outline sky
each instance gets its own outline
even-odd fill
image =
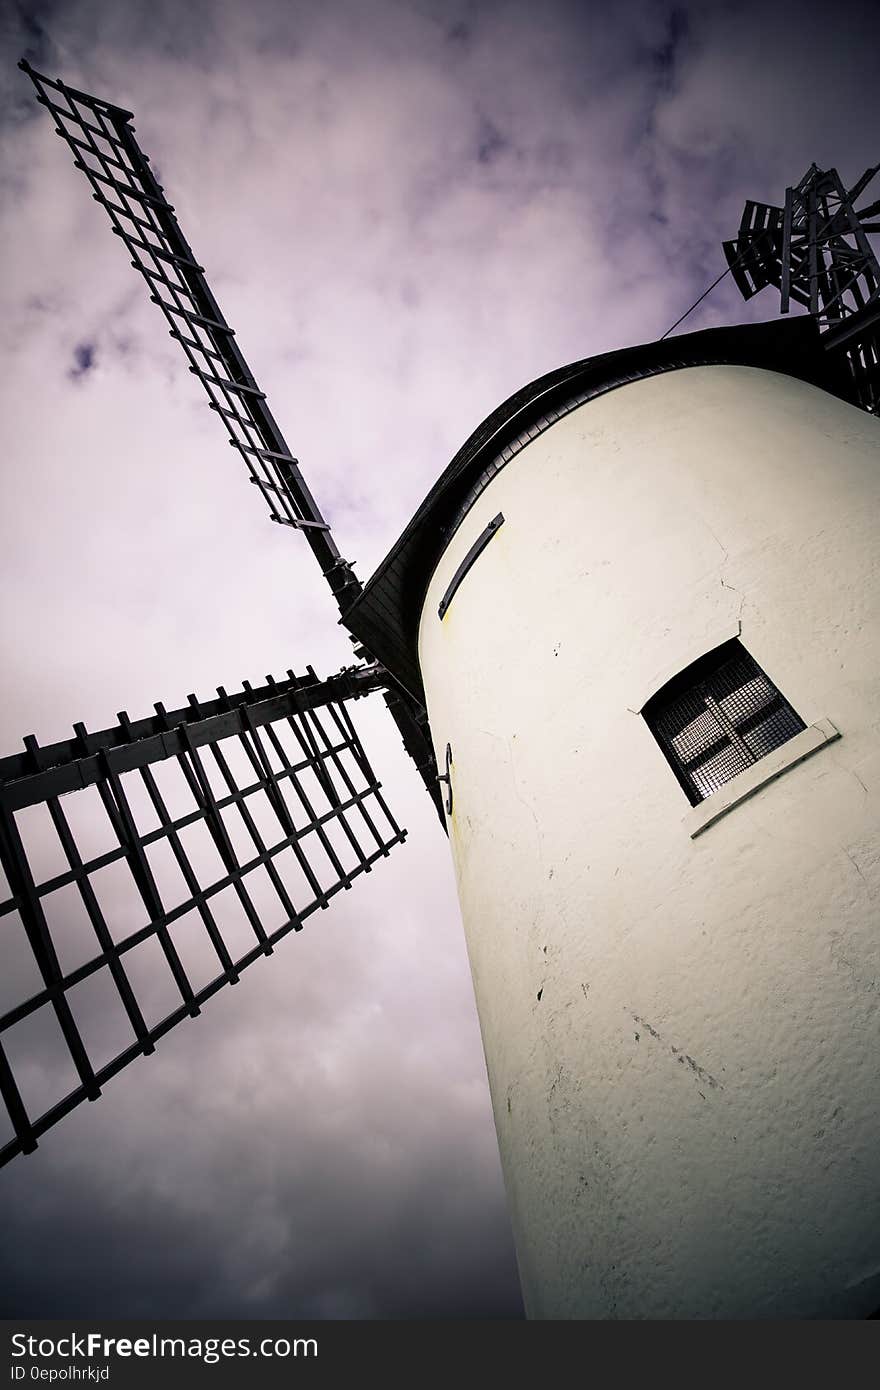
[[[876,70],[880,15],[873,4],[764,4],[741,0],[520,3],[516,0],[191,0],[57,0],[7,6],[0,24],[0,177],[4,256],[0,293],[4,439],[0,520],[0,754],[16,752],[28,732],[44,743],[67,737],[76,719],[95,730],[153,709],[310,665],[329,675],[352,657],[314,558],[298,535],[272,524],[127,258],[16,62],[24,53],[38,69],[135,111],[135,129],[344,554],[366,580],[466,436],[509,393],[564,362],[659,337],[724,268],[720,242],[735,233],[746,197],[777,203],[813,161],[852,182],[879,157]],[[518,1318],[522,1309],[466,951],[446,839],[381,700],[353,707],[360,734],[409,841],[230,988],[41,1140],[39,1150],[0,1171],[0,1316]],[[772,290],[745,304],[727,279],[679,330],[775,317]],[[54,1059],[35,1038],[31,1084],[52,1087]]]

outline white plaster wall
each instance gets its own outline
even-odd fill
[[[718,366],[685,369],[622,387],[578,409],[535,440],[502,471],[471,509],[441,560],[426,595],[419,649],[438,761],[452,743],[454,806],[449,826],[527,1309],[532,1316],[602,1318],[863,1316],[880,1306],[880,1087],[878,1083],[880,715],[880,423],[818,389],[763,369]],[[683,823],[689,805],[638,710],[674,672],[739,631],[743,643],[808,723],[828,717],[843,735],[691,841]],[[464,580],[441,624],[436,607],[465,551],[499,510],[506,521]]]

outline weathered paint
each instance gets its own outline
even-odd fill
[[[527,1309],[535,1317],[863,1316],[880,1305],[880,1093],[878,1082],[880,807],[880,423],[819,389],[771,371],[714,365],[680,370],[624,386],[585,405],[539,436],[496,477],[463,520],[430,581],[420,627],[420,657],[437,757],[452,743],[454,806],[449,826]],[[736,633],[809,725],[827,718],[842,734],[691,839],[685,798],[638,711],[674,672]],[[457,564],[499,510],[506,521],[465,578],[442,622],[436,608]]]

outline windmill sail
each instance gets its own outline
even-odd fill
[[[342,559],[322,515],[279,428],[212,293],[164,193],[133,135],[132,113],[39,74],[23,59],[20,65],[33,81],[40,101],[55,118],[55,128],[72,150],[76,166],[85,174],[95,198],[108,213],[115,234],[121,238],[148,287],[151,300],[160,307],[193,372],[203,384],[211,406],[223,420],[230,442],[245,459],[251,480],[266,500],[272,521],[303,530],[343,611],[360,588],[348,562]]]
[[[0,761],[0,863],[8,884],[0,885],[5,997],[0,998],[0,1090],[13,1136],[0,1146],[0,1165],[37,1147],[37,1138],[84,1100],[96,1100],[104,1083],[140,1056],[154,1052],[157,1041],[265,954],[406,837],[389,810],[346,708],[347,701],[374,688],[381,677],[371,668],[355,668],[320,682],[310,667],[307,677],[273,681],[204,703],[190,695],[188,707],[170,712],[157,703],[155,716],[134,723],[122,712],[117,727],[93,734],[75,725],[75,739],[45,747],[26,737],[24,753]],[[53,1073],[60,1093],[33,1103],[35,1027],[63,1059]]]
[[[363,589],[349,561],[344,560],[258,385],[178,223],[173,210],[135,138],[132,112],[44,76],[23,59],[19,65],[33,81],[38,99],[54,117],[56,130],[73,152],[75,164],[85,174],[95,198],[108,213],[114,233],[120,237],[168,323],[171,336],[180,344],[192,373],[203,383],[211,408],[225,424],[229,442],[245,460],[250,479],[266,501],[273,521],[302,531],[330,587],[343,618]],[[435,758],[428,733],[425,710],[390,677],[384,697],[408,753],[412,757],[444,825]]]
[[[789,313],[791,301],[804,305],[820,325],[827,350],[839,355],[853,380],[859,404],[870,413],[880,412],[880,265],[867,236],[880,230],[880,223],[868,220],[880,214],[880,199],[856,211],[855,204],[880,169],[880,165],[869,167],[853,187],[847,191],[836,169],[820,170],[814,163],[797,185],[787,188],[783,207],[747,200],[736,239],[723,243],[729,267],[743,298],[748,299],[768,285],[780,290],[780,312]]]

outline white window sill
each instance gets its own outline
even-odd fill
[[[840,737],[840,732],[829,719],[821,719],[733,778],[692,809],[684,819],[683,823],[691,838],[695,838],[763,787]]]

